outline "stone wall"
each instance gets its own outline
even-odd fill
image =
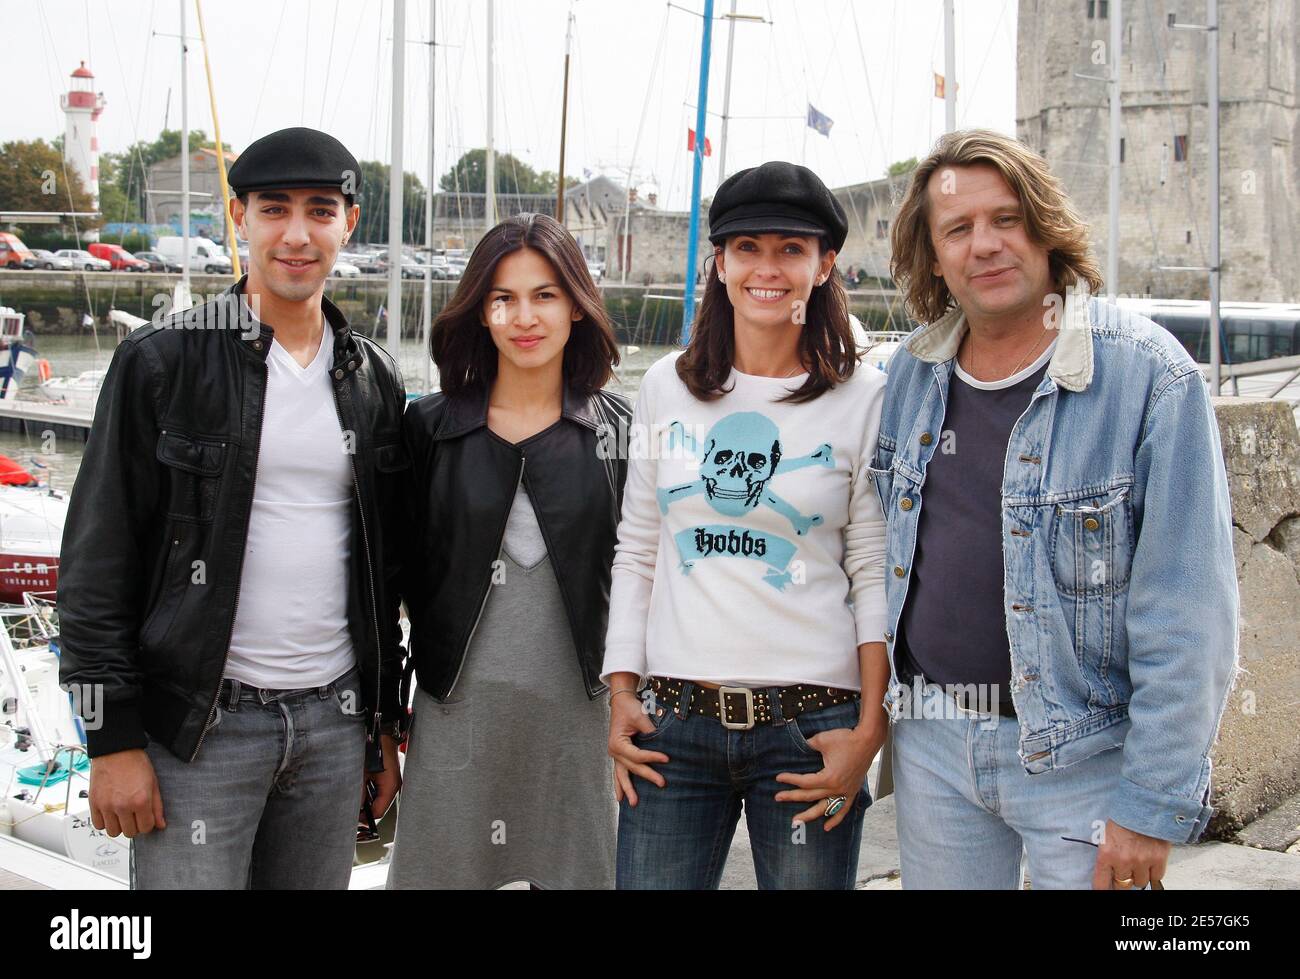
[[[1300,744],[1296,721],[1300,700],[1300,441],[1292,408],[1283,401],[1245,398],[1220,398],[1215,401],[1232,501],[1235,552],[1240,593],[1240,670],[1213,752],[1213,805],[1219,810],[1210,828],[1211,836],[1227,836],[1300,789]]]
[[[1208,174],[1209,170],[1205,33],[1169,29],[1167,14],[1184,23],[1205,23],[1205,0],[1153,0],[1125,6],[1120,70],[1124,156],[1121,166],[1120,293],[1205,300],[1208,288],[1204,273],[1163,271],[1158,266],[1204,266],[1209,264]],[[1300,212],[1300,59],[1295,52],[1300,0],[1224,0],[1220,4],[1220,186],[1223,298],[1242,301],[1295,301],[1300,298],[1300,266],[1293,259]],[[1086,0],[1021,0],[1018,9],[1016,131],[1020,139],[1044,155],[1089,226],[1095,249],[1104,266],[1107,248],[1108,172],[1108,94],[1106,84],[1080,75],[1101,76],[1108,72],[1109,19],[1088,16]],[[1186,138],[1187,159],[1178,160],[1176,139]]]

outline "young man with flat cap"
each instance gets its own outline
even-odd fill
[[[360,166],[334,137],[309,129],[288,129],[250,144],[230,170],[231,216],[250,249],[247,275],[213,300],[132,334],[118,347],[103,387],[65,527],[59,595],[63,682],[102,695],[102,725],[86,734],[92,762],[90,803],[95,827],[133,838],[132,885],[138,888],[342,888],[348,885],[364,782],[381,814],[400,786],[395,746],[402,735],[400,639],[377,614],[396,569],[384,560],[398,472],[407,464],[397,436],[406,397],[398,368],[381,346],[350,331],[344,315],[322,295],[324,282],[359,216],[353,193]]]

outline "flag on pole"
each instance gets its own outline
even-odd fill
[[[692,129],[688,129],[688,133],[687,148],[689,152],[694,152],[696,148],[696,132]],[[704,139],[704,144],[703,155],[707,157],[711,155],[711,143],[707,135]]]
[[[937,99],[943,99],[945,96],[945,79],[943,75],[936,72],[933,73],[934,79],[934,97]],[[955,90],[959,92],[960,88],[959,82]]]
[[[819,111],[811,103],[807,103],[807,119],[806,123],[808,127],[812,128],[822,135],[828,136],[833,125],[833,120]]]

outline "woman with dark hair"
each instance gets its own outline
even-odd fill
[[[743,806],[760,888],[853,888],[855,880],[869,767],[885,738],[888,723],[882,704],[889,674],[884,641],[884,517],[867,467],[875,452],[885,381],[883,373],[859,362],[844,289],[834,263],[848,231],[843,208],[813,172],[793,164],[773,162],[732,175],[719,189],[708,214],[715,261],[688,347],[655,363],[643,378],[631,432],[630,467],[614,562],[610,620],[603,670],[611,690],[610,755],[615,759],[615,796],[620,802],[617,868],[618,888],[715,888]]]
[[[411,624],[409,651],[417,686],[389,888],[492,888],[525,880],[537,888],[605,888],[612,887],[616,813],[607,791],[605,686],[599,677],[608,610],[611,564],[625,469],[611,438],[631,415],[627,399],[602,390],[619,358],[613,331],[577,243],[561,225],[545,215],[522,214],[493,227],[474,249],[456,292],[432,325],[431,355],[439,370],[441,390],[410,405],[403,424],[403,444],[411,459],[409,534],[399,577]]]

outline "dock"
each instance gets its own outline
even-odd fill
[[[88,438],[93,416],[93,410],[63,404],[8,399],[0,401],[0,431],[15,432],[38,439],[46,437],[46,433],[53,433],[56,438],[67,438],[83,442]]]

